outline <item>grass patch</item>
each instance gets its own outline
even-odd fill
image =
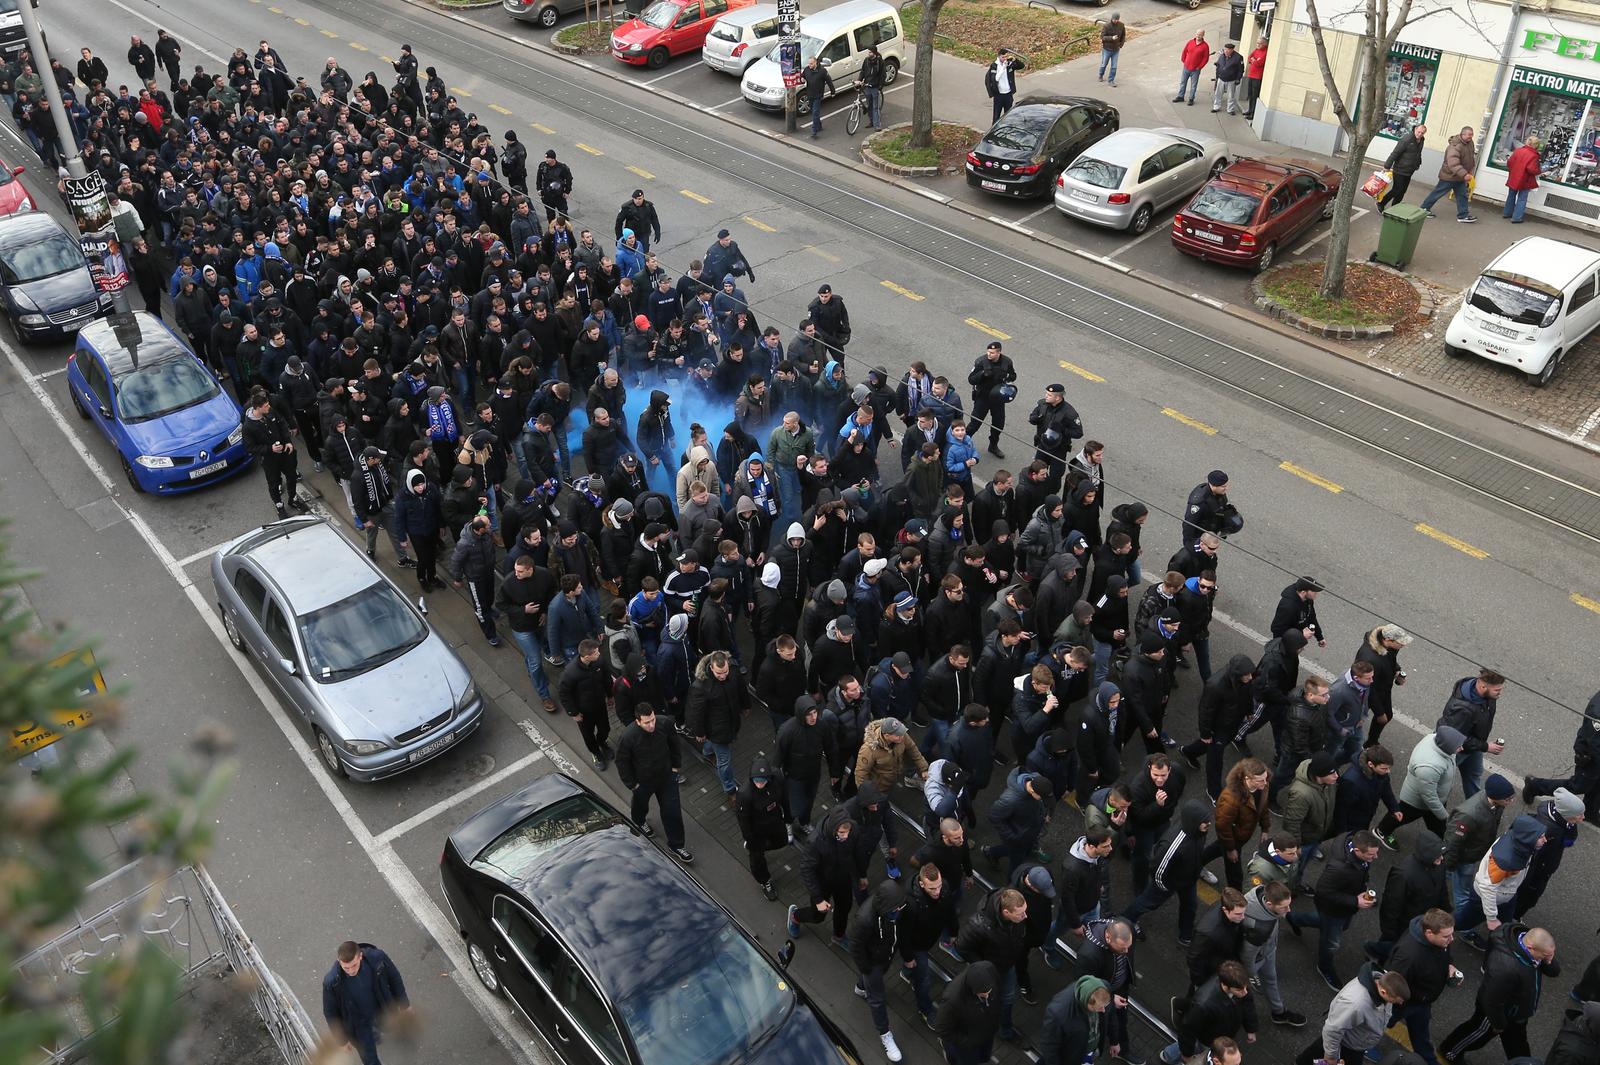
[[[592,23],[579,22],[567,26],[557,31],[554,38],[556,42],[565,46],[577,46],[584,52],[609,52],[612,31],[615,27],[613,23],[601,21]]]
[[[1099,51],[1099,29],[1093,21],[1040,8],[1030,8],[1008,0],[949,0],[940,12],[934,45],[937,50],[983,64],[993,60],[997,46],[1003,45],[1023,55],[1030,70],[1042,70],[1074,58]],[[900,10],[907,40],[916,40],[920,29],[921,7],[913,3]],[[1128,29],[1128,41],[1134,39],[1135,31]]]
[[[909,129],[896,130],[880,134],[869,142],[872,152],[893,165],[912,167],[938,167],[945,169],[958,166],[981,135],[969,127],[958,124],[935,122],[932,133],[933,145],[925,148],[912,148],[909,143],[911,136]]]
[[[1319,290],[1323,272],[1323,262],[1296,265],[1274,271],[1263,283],[1263,290],[1274,300],[1301,316],[1333,324],[1359,326],[1398,324],[1414,317],[1419,310],[1420,300],[1416,291],[1406,279],[1354,262],[1347,267],[1344,297],[1337,300],[1325,299]]]

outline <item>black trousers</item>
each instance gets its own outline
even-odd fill
[[[830,910],[826,912],[819,911],[814,904],[797,907],[797,921],[808,924],[820,923],[831,914],[833,926],[833,935],[843,938],[847,931],[849,914],[853,901],[853,886],[848,884],[833,884],[825,886],[829,894]]]
[[[1396,810],[1403,815],[1404,821],[1397,821],[1393,813],[1389,813],[1379,822],[1377,830],[1380,835],[1392,834],[1401,824],[1410,825],[1421,819],[1428,829],[1443,838],[1446,826],[1444,820],[1428,811],[1405,802],[1400,802]]]
[[[492,604],[495,589],[494,574],[490,571],[475,577],[467,577],[464,582],[473,606],[474,616],[486,638],[493,639],[497,637],[495,621],[496,613]]]
[[[295,422],[299,429],[304,446],[314,462],[318,463],[322,462],[322,427],[315,408],[294,411]]]
[[[1484,1047],[1498,1035],[1507,1059],[1529,1056],[1531,1052],[1527,1036],[1526,1022],[1511,1022],[1504,1030],[1496,1032],[1481,1009],[1475,1008],[1473,1014],[1449,1033],[1439,1045],[1438,1050],[1442,1055],[1457,1059],[1465,1053]]]
[[[437,561],[439,546],[438,533],[410,536],[410,542],[416,563],[416,574],[420,584],[425,592],[437,579]]]
[[[282,507],[286,499],[291,500],[295,498],[298,478],[297,466],[292,453],[285,458],[271,457],[261,462],[261,467],[265,476],[270,497],[275,506]]]
[[[565,195],[552,194],[547,192],[540,197],[546,209],[548,223],[552,221],[559,215],[568,216],[568,202]]]
[[[603,757],[610,732],[610,719],[603,706],[596,711],[585,713],[577,723],[585,749],[595,758]]]
[[[1391,205],[1397,204],[1402,202],[1411,180],[1411,175],[1395,174],[1391,186],[1377,202],[1377,206],[1381,210]]]
[[[771,881],[772,876],[766,854],[766,850],[758,845],[747,841],[746,846],[751,872],[758,883],[764,885]]]
[[[1002,432],[1005,427],[1006,408],[1007,404],[1003,402],[992,402],[989,396],[987,394],[975,399],[972,407],[968,429],[969,438],[975,441],[986,416],[990,419],[989,442],[990,446],[997,446]]]

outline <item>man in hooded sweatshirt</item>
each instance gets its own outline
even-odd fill
[[[1548,845],[1539,849],[1532,861],[1514,900],[1514,913],[1524,920],[1541,898],[1561,864],[1565,851],[1576,844],[1580,827],[1585,818],[1583,801],[1564,788],[1557,788],[1553,797],[1538,804],[1532,812],[1544,824]]]
[[[1396,849],[1394,834],[1401,823],[1412,824],[1420,819],[1433,834],[1442,838],[1449,815],[1449,801],[1460,778],[1455,758],[1464,748],[1465,736],[1451,725],[1440,724],[1412,749],[1397,808],[1380,821],[1377,831],[1389,850]]]
[[[996,966],[986,961],[979,961],[969,966],[948,983],[941,998],[932,1024],[949,1065],[987,1065],[991,1058],[994,1038],[999,1028],[999,996],[996,992],[998,981]]]
[[[1366,1052],[1380,1044],[1390,1023],[1393,1010],[1406,1002],[1410,994],[1410,988],[1404,976],[1395,972],[1375,972],[1370,965],[1363,967],[1356,977],[1344,986],[1330,1003],[1320,1037],[1302,1051],[1296,1059],[1296,1065],[1326,1065],[1339,1062],[1354,1063],[1363,1061]]]
[[[1054,791],[1048,780],[1041,775],[1029,772],[1022,772],[1017,774],[991,806],[988,817],[1000,840],[999,844],[983,847],[982,854],[993,865],[997,865],[1003,856],[1008,862],[1008,874],[1012,873],[1032,856],[1049,821],[1049,813],[1055,801]]]
[[[1112,1002],[1112,995],[1104,980],[1096,976],[1079,976],[1053,997],[1046,1009],[1044,1021],[1035,1047],[1040,1065],[1078,1065],[1096,1058],[1105,1047],[1107,1027],[1103,1022],[1105,1013]]]
[[[1411,991],[1406,1003],[1393,1011],[1391,1025],[1406,1024],[1412,1047],[1428,1063],[1436,1062],[1430,1031],[1432,1005],[1450,985],[1459,986],[1465,975],[1451,963],[1450,948],[1455,936],[1455,922],[1448,910],[1435,908],[1413,918],[1396,941],[1385,963],[1386,970],[1404,976]]]
[[[787,846],[792,840],[788,827],[790,816],[787,801],[787,788],[782,776],[774,771],[765,756],[759,754],[752,762],[748,778],[738,792],[735,811],[748,855],[751,871],[767,900],[776,901],[777,894],[765,852]]]
[[[888,1061],[900,1062],[902,1055],[889,1025],[884,976],[893,962],[898,939],[898,922],[907,902],[907,889],[891,878],[882,882],[874,888],[853,914],[848,925],[848,950],[859,972],[854,993],[867,1001],[873,1022]]]
[[[1515,900],[1536,851],[1547,844],[1546,826],[1537,816],[1525,814],[1516,818],[1509,829],[1498,838],[1481,859],[1473,878],[1472,890],[1464,906],[1457,907],[1456,915],[1458,933],[1476,948],[1484,942],[1475,932],[1479,924],[1484,922],[1491,933],[1515,917]]]
[[[1222,793],[1224,754],[1235,738],[1252,705],[1251,683],[1255,675],[1255,665],[1248,656],[1240,654],[1231,657],[1224,671],[1205,681],[1200,697],[1197,714],[1199,738],[1180,749],[1191,768],[1200,768],[1199,758],[1203,753],[1206,763],[1207,794],[1214,799]]]
[[[649,406],[639,417],[636,429],[636,444],[646,460],[648,478],[655,484],[664,485],[666,476],[673,471],[674,455],[677,449],[676,435],[669,410],[671,399],[667,392],[654,389],[650,394]]]
[[[857,891],[865,893],[871,849],[863,843],[859,826],[851,818],[845,804],[838,804],[824,814],[810,835],[799,859],[801,878],[809,900],[807,906],[791,905],[787,909],[786,930],[791,939],[799,938],[802,924],[821,923],[831,912],[833,939],[836,945],[844,946],[849,914]]]
[[[1391,867],[1386,879],[1379,909],[1379,937],[1363,945],[1367,955],[1381,965],[1413,919],[1432,909],[1450,909],[1452,897],[1443,862],[1444,845],[1442,838],[1425,828],[1416,836],[1413,851],[1405,860]]]

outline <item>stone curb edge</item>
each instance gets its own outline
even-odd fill
[[[921,196],[969,216],[1021,234],[1031,240],[1109,268],[1168,293],[1225,312],[1254,310],[1247,305],[1231,304],[1183,289],[1167,280],[1070,245],[1054,237],[987,214],[977,208],[861,163],[841,158],[802,141],[792,140],[780,133],[763,129],[757,131],[772,141]],[[1250,319],[1254,324],[1384,376],[1399,378],[1420,390],[1511,425],[1526,429],[1589,453],[1600,453],[1600,442],[1592,443],[1534,419],[1511,415],[1440,385],[1372,365],[1357,352],[1318,342],[1312,335],[1291,328],[1269,317],[1254,313]],[[577,56],[568,56],[544,45],[524,40],[495,27],[483,25],[432,4],[430,0],[398,0],[406,4],[564,62],[573,63],[618,83],[637,88],[638,83]],[[751,128],[730,117],[674,93],[659,91],[654,95],[745,130]]]
[[[1385,339],[1394,335],[1397,324],[1358,326],[1325,322],[1301,315],[1280,303],[1266,291],[1266,283],[1271,274],[1286,267],[1279,266],[1252,277],[1251,288],[1255,307],[1264,314],[1276,318],[1297,329],[1332,339],[1343,340],[1368,340]],[[1350,261],[1348,265],[1374,269],[1404,279],[1417,294],[1419,301],[1417,316],[1430,319],[1434,312],[1434,297],[1423,284],[1401,271],[1379,263]]]

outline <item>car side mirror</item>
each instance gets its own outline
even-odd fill
[[[286,674],[293,676],[298,674],[298,669],[296,664],[292,659],[286,658],[280,658],[280,666]]]
[[[781,968],[787,969],[794,956],[795,950],[795,944],[793,940],[786,940],[783,946],[777,951],[776,958]]]
[[[106,405],[102,404],[98,406],[98,410],[102,418],[110,419],[113,416],[110,410]]]
[[[831,67],[833,61],[828,58],[823,58],[819,60],[819,66],[826,68]]]
[[[25,171],[25,167],[20,165],[11,168],[11,174],[15,177],[19,177],[23,175]]]

